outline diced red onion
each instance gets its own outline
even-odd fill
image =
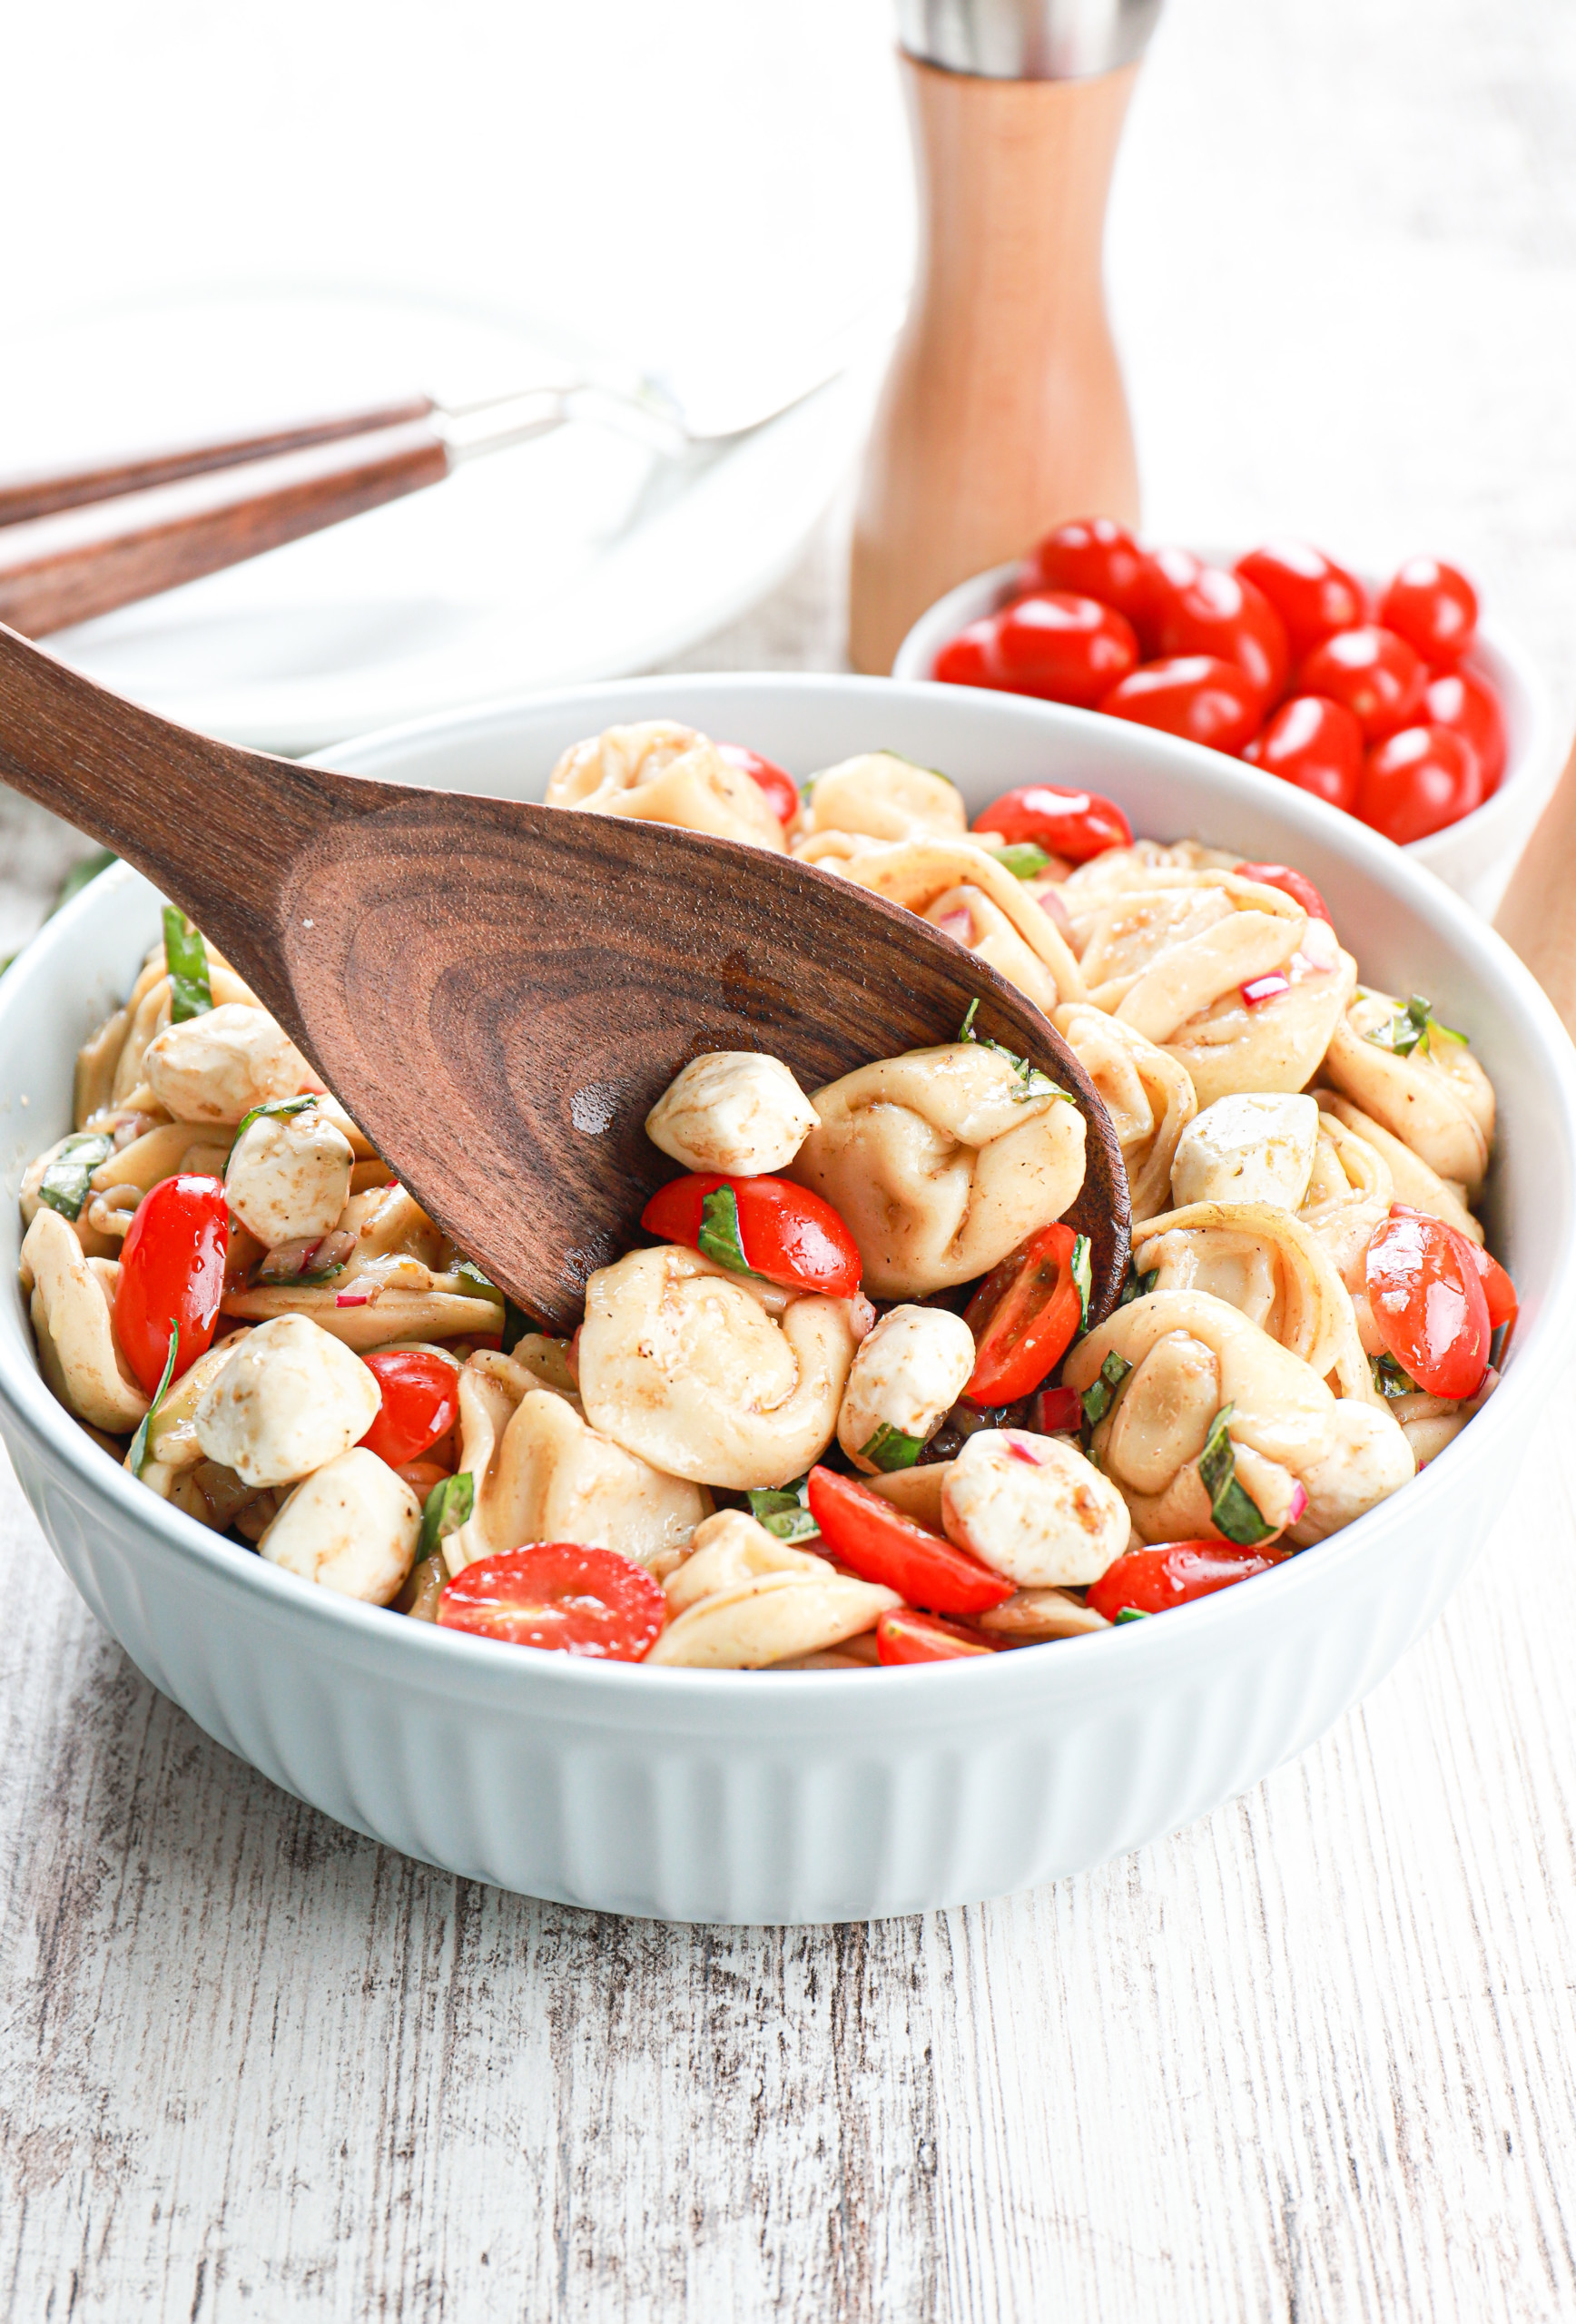
[[[1275,970],[1244,984],[1240,989],[1241,996],[1246,1006],[1252,1007],[1259,1005],[1291,990],[1290,979],[1280,970]]]

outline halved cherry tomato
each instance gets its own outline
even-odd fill
[[[1472,645],[1478,620],[1478,600],[1473,586],[1458,569],[1432,557],[1415,556],[1403,564],[1384,591],[1379,606],[1379,621],[1405,639],[1430,665],[1453,664]]]
[[[1520,1310],[1513,1281],[1502,1265],[1484,1248],[1463,1236],[1460,1238],[1480,1277],[1484,1291],[1491,1333],[1505,1325],[1507,1345]],[[1404,1205],[1392,1204],[1389,1216],[1426,1218],[1432,1216]]]
[[[1364,740],[1360,724],[1345,705],[1318,695],[1298,694],[1282,704],[1259,734],[1246,746],[1242,756],[1264,770],[1349,812],[1354,808],[1363,767]]]
[[[1486,1291],[1472,1244],[1455,1229],[1426,1214],[1404,1209],[1382,1221],[1370,1239],[1365,1258],[1365,1288],[1374,1324],[1387,1351],[1426,1393],[1453,1400],[1471,1398],[1482,1384],[1492,1336]]]
[[[696,1173],[675,1179],[654,1194],[642,1215],[642,1227],[666,1241],[686,1245],[738,1273],[753,1274],[789,1288],[852,1299],[858,1292],[863,1265],[855,1241],[833,1206],[815,1192],[773,1176],[729,1177],[716,1173]]]
[[[1243,575],[1207,565],[1186,552],[1161,550],[1154,558],[1157,576],[1151,612],[1145,625],[1148,659],[1203,654],[1239,666],[1256,689],[1266,710],[1283,694],[1291,664],[1291,650],[1284,622],[1267,597]]]
[[[1479,761],[1484,799],[1496,790],[1504,772],[1508,747],[1500,698],[1491,684],[1473,671],[1459,667],[1433,677],[1427,687],[1422,716],[1430,725],[1441,726],[1456,733],[1472,747]]]
[[[1374,743],[1414,721],[1422,705],[1428,675],[1424,665],[1408,642],[1386,628],[1368,624],[1333,635],[1304,660],[1297,676],[1297,692],[1320,694],[1343,704],[1356,717],[1367,742]]]
[[[662,1587],[645,1568],[616,1551],[570,1542],[533,1543],[472,1562],[443,1586],[437,1618],[439,1624],[499,1641],[585,1658],[639,1661],[661,1633],[667,1606]]]
[[[889,1502],[846,1476],[817,1464],[808,1472],[807,1501],[827,1551],[861,1578],[895,1589],[910,1604],[943,1614],[983,1613],[1013,1595],[1014,1584],[894,1508]]]
[[[1153,1546],[1123,1553],[1088,1590],[1087,1604],[1112,1622],[1126,1610],[1152,1615],[1215,1592],[1285,1561],[1279,1555],[1211,1541],[1195,1541]]]
[[[906,1608],[882,1614],[876,1630],[878,1660],[885,1667],[960,1659],[990,1653],[996,1649],[974,1633],[959,1626]]]
[[[1236,874],[1272,887],[1283,892],[1303,908],[1309,917],[1333,925],[1328,909],[1316,887],[1296,870],[1281,864],[1242,862],[1235,867]]]
[[[1334,633],[1362,624],[1367,615],[1366,595],[1360,582],[1320,551],[1303,542],[1275,540],[1236,560],[1236,573],[1255,584],[1281,616],[1295,656],[1301,659]]]
[[[371,1353],[362,1359],[377,1379],[382,1396],[381,1409],[359,1443],[396,1469],[417,1460],[452,1431],[458,1415],[458,1369],[444,1356],[418,1350],[396,1349]]]
[[[1035,784],[1014,789],[998,798],[974,820],[973,832],[997,834],[1011,844],[1032,841],[1069,862],[1081,863],[1114,846],[1130,846],[1134,835],[1126,815],[1113,802],[1098,794],[1047,784]]]
[[[984,1405],[1006,1404],[1028,1395],[1039,1386],[1070,1344],[1082,1321],[1082,1302],[1072,1265],[1077,1238],[1072,1228],[1059,1221],[1036,1232],[986,1275],[966,1309],[964,1319],[976,1340],[976,1364],[962,1394],[970,1401]]]
[[[793,822],[799,808],[799,793],[793,780],[783,768],[743,745],[725,743],[717,745],[718,754],[728,763],[748,774],[761,789],[779,821],[785,825]]]
[[[140,1386],[150,1398],[156,1393],[167,1360],[172,1326],[179,1327],[173,1377],[180,1377],[212,1344],[219,1314],[229,1238],[228,1213],[223,1181],[210,1176],[182,1174],[161,1181],[141,1200],[123,1245],[113,1316],[114,1334]]]
[[[1059,592],[1042,592],[1019,598],[995,615],[997,663],[1008,685],[1016,692],[1087,708],[1094,708],[1103,694],[1138,665],[1140,651],[1131,624],[1119,613],[1090,597]]]
[[[1009,684],[1000,665],[998,648],[999,635],[995,616],[989,616],[973,623],[941,648],[933,660],[931,674],[936,682],[1000,689]]]
[[[1155,579],[1151,561],[1125,527],[1105,517],[1068,522],[1055,528],[1039,543],[1029,562],[1036,586],[1090,597],[1118,611],[1137,625],[1142,621]]]
[[[1482,793],[1481,772],[1473,752],[1460,734],[1443,727],[1411,725],[1391,735],[1367,753],[1355,810],[1360,819],[1400,845],[1421,839],[1456,822],[1481,803]]]
[[[1262,692],[1236,663],[1201,654],[1146,663],[1122,681],[1098,704],[1101,713],[1150,726],[1230,754],[1236,754],[1259,725],[1265,705]]]

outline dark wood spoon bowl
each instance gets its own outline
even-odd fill
[[[199,736],[97,686],[8,630],[0,627],[0,774],[141,870],[172,899],[232,961],[434,1219],[523,1307],[557,1331],[574,1328],[586,1276],[638,1239],[640,1209],[675,1167],[645,1137],[644,1118],[682,1064],[704,1049],[762,1049],[783,1059],[808,1091],[871,1059],[954,1039],[970,1000],[980,1000],[976,1029],[1040,1065],[1074,1096],[1088,1122],[1086,1181],[1068,1220],[1091,1240],[1094,1319],[1109,1312],[1126,1275],[1129,1219],[1128,1181],[1114,1128],[1082,1066],[1044,1017],[1015,987],[923,921],[814,867],[753,847],[650,823],[335,774]]]

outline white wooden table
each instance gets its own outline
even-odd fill
[[[68,1590],[7,1476],[0,1500],[0,2313],[31,2319],[1131,2319],[1129,2324],[1567,2319],[1576,2314],[1576,1381],[1566,1381],[1474,1577],[1397,1673],[1321,1745],[1241,1802],[1161,1846],[1042,1893],[924,1920],[792,1933],[696,1931],[599,1919],[458,1883],[386,1854],[295,1805],[213,1746],[142,1682]],[[1576,562],[1576,20],[1566,0],[1174,0],[1138,101],[1113,222],[1112,268],[1157,528],[1210,540],[1305,526],[1354,556],[1432,546],[1465,558],[1572,701]],[[687,664],[835,664],[841,646],[836,527],[773,602]],[[15,814],[0,826],[0,944],[35,913],[68,843]]]

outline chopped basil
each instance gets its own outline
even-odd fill
[[[82,1132],[67,1137],[46,1168],[38,1188],[38,1201],[73,1221],[79,1216],[89,1192],[92,1173],[113,1153],[113,1139],[105,1133]]]
[[[1071,1095],[1027,1059],[1012,1051],[1004,1045],[974,1031],[973,1023],[980,1003],[977,997],[969,1005],[957,1037],[959,1043],[977,1044],[992,1050],[1009,1062],[1019,1084],[1011,1093],[1015,1102],[1024,1102],[1047,1097],[1054,1097],[1069,1103],[1077,1103]]]
[[[1080,1332],[1087,1332],[1088,1326],[1092,1290],[1091,1246],[1088,1237],[1080,1234],[1076,1236],[1070,1265],[1072,1278],[1078,1288],[1080,1300]]]
[[[507,1298],[491,1281],[475,1262],[468,1258],[462,1258],[457,1262],[453,1272],[477,1286],[478,1293],[503,1305],[507,1315],[508,1304]]]
[[[179,1345],[179,1325],[172,1323],[166,1361],[154,1395],[133,1436],[127,1461],[132,1474],[140,1481],[146,1458],[151,1426],[169,1388],[173,1373]]]
[[[1466,1036],[1443,1024],[1433,1016],[1431,1002],[1415,993],[1401,1007],[1396,1009],[1387,1022],[1367,1032],[1364,1039],[1404,1059],[1415,1052],[1430,1055],[1432,1040],[1441,1038],[1462,1046],[1468,1046]]]
[[[1235,1406],[1229,1403],[1218,1410],[1197,1462],[1199,1477],[1211,1497],[1213,1520],[1224,1537],[1236,1545],[1250,1546],[1271,1537],[1276,1529],[1266,1522],[1260,1510],[1236,1477],[1235,1452],[1227,1430]]]
[[[1020,881],[1035,878],[1047,868],[1052,860],[1047,851],[1031,842],[1021,842],[991,851],[997,862]]]
[[[1114,1623],[1119,1624],[1149,1618],[1150,1610],[1145,1610],[1128,1606],[1119,1610],[1114,1617]]]
[[[861,1449],[861,1456],[884,1473],[914,1466],[927,1441],[911,1436],[883,1423]]]
[[[1086,1424],[1092,1428],[1105,1417],[1132,1366],[1114,1350],[1105,1358],[1096,1381],[1082,1394],[1081,1403]]]
[[[243,1116],[231,1142],[226,1165],[251,1124],[261,1118],[289,1118],[317,1104],[315,1093],[305,1093],[295,1097],[268,1101],[251,1109]]]
[[[1140,1274],[1133,1267],[1129,1259],[1128,1273],[1118,1299],[1118,1306],[1123,1306],[1150,1295],[1157,1280],[1158,1269]]]
[[[1416,1382],[1409,1375],[1389,1352],[1368,1358],[1374,1385],[1380,1393],[1390,1399],[1418,1392]]]
[[[119,860],[112,850],[99,849],[72,867],[63,881],[51,907],[51,916],[59,911],[98,875]]]
[[[793,1543],[820,1538],[820,1529],[807,1504],[807,1477],[799,1479],[782,1489],[753,1489],[748,1494],[752,1515],[766,1531],[785,1542]]]
[[[440,1481],[427,1495],[414,1565],[438,1554],[442,1541],[450,1536],[472,1517],[475,1501],[474,1479],[470,1472],[463,1472]]]
[[[754,1273],[743,1251],[734,1189],[724,1184],[704,1197],[696,1246],[701,1254],[731,1271],[747,1275]]]
[[[875,755],[886,756],[897,759],[902,763],[931,773],[955,789],[957,786],[954,780],[942,770],[926,765],[922,763],[915,761],[908,754],[887,746],[879,746]]]
[[[536,1333],[538,1327],[526,1313],[506,1295],[504,1308],[504,1322],[501,1338],[503,1353],[510,1354],[522,1337]]]
[[[164,950],[172,990],[172,1021],[178,1024],[213,1009],[206,949],[201,933],[177,907],[171,905],[163,909]]]

